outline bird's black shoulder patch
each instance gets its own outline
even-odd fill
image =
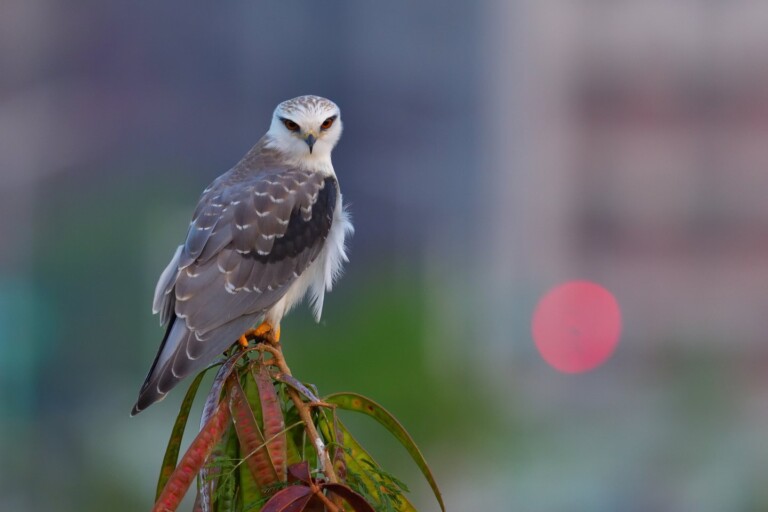
[[[329,177],[324,180],[323,186],[318,192],[316,201],[312,207],[310,220],[304,219],[300,208],[296,208],[292,211],[286,231],[282,236],[275,239],[271,252],[266,255],[259,255],[254,252],[249,253],[249,256],[263,263],[270,263],[280,261],[286,258],[294,258],[307,249],[320,244],[326,239],[330,231],[336,205],[338,193],[337,182],[333,177]]]

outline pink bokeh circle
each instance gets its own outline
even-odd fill
[[[556,370],[566,373],[581,373],[595,369],[609,359],[619,342],[622,322],[619,304],[613,294],[605,288],[595,283],[587,281],[568,281],[554,288],[541,298],[535,310],[532,320],[532,335],[536,346],[543,359]]]

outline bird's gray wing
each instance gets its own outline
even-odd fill
[[[225,350],[267,310],[278,301],[296,279],[318,256],[330,231],[338,195],[338,187],[335,178],[296,169],[285,170],[276,169],[244,177],[233,171],[222,176],[205,191],[194,214],[185,242],[179,249],[158,283],[153,307],[168,324],[166,335],[134,408],[134,414],[163,397],[179,380],[210,363],[211,359]]]

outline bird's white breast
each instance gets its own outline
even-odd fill
[[[354,230],[347,211],[344,207],[341,194],[338,194],[330,231],[318,256],[288,289],[285,295],[265,314],[265,320],[273,326],[279,326],[280,321],[285,314],[303,298],[308,291],[315,319],[319,322],[321,318],[325,292],[331,290],[335,281],[341,274],[343,263],[348,261],[345,245],[346,236],[352,234]]]

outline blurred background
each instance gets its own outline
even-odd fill
[[[199,5],[180,0],[158,2],[2,0],[0,12],[0,511],[148,511],[164,448],[185,386],[134,419],[127,417],[163,334],[150,310],[155,281],[182,237],[202,188],[234,164],[264,134],[276,103],[301,94],[327,95],[341,106],[346,130],[333,160],[357,227],[345,276],[327,300],[323,321],[317,327],[304,307],[283,321],[284,349],[295,374],[327,393],[348,389],[368,395],[397,415],[420,445],[441,484],[449,510],[572,511],[768,511],[768,169],[768,4],[760,0],[537,1],[233,2]],[[566,375],[544,362],[530,334],[536,303],[554,286],[573,279],[592,280],[610,290],[621,308],[623,331],[613,356],[590,372]],[[372,420],[348,417],[350,425],[384,467],[407,482],[419,510],[438,510],[429,490],[405,452]]]

